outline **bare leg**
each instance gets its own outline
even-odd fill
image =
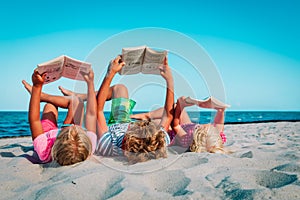
[[[84,114],[84,106],[83,102],[80,98],[73,96],[72,97],[68,105],[68,110],[67,115],[64,121],[64,124],[73,124],[80,125],[81,127],[82,123]]]
[[[126,87],[124,85],[120,84],[116,84],[116,85],[110,87],[109,90],[108,96],[106,97],[106,101],[111,100],[113,98],[120,98],[118,97],[128,98],[128,91]],[[59,86],[59,90],[61,91],[64,96],[72,96],[74,95],[78,97],[84,101],[86,101],[87,97],[87,94],[83,93],[76,93],[70,90],[66,89],[61,86]],[[98,93],[98,91],[95,91],[95,95],[99,94]]]
[[[182,124],[187,124],[192,123],[189,116],[188,115],[185,109],[183,108],[182,107],[181,113],[179,118],[179,122],[180,126]]]
[[[51,121],[56,122],[57,119],[57,109],[58,107],[66,109],[68,109],[68,112],[66,117],[64,123],[73,123],[79,125],[81,125],[83,116],[83,104],[82,100],[77,97],[73,96],[60,96],[52,95],[42,92],[41,95],[41,102],[45,102],[47,103],[45,106],[43,114],[45,113],[45,116],[49,116],[49,113],[53,113],[51,119]],[[32,90],[32,86],[28,83],[26,81],[22,81],[23,84],[26,90],[27,90],[30,94]],[[55,121],[52,120],[56,119]]]
[[[139,113],[132,115],[131,114],[131,118],[136,119],[147,120],[145,119],[157,120],[157,119],[161,120],[162,117],[164,112],[163,108],[162,107],[155,110],[145,113]],[[187,112],[184,110],[182,110],[180,117],[179,123],[182,124],[191,123],[191,121],[189,117]]]
[[[57,124],[58,114],[57,106],[56,108],[53,104],[48,103],[46,104],[45,105],[43,109],[42,117],[42,121],[43,120],[47,119],[51,121],[55,124]]]
[[[145,113],[140,113],[129,116],[134,119],[147,120],[149,119],[154,120],[159,119],[160,121],[162,117],[164,112],[164,110],[161,106],[161,108],[159,108],[155,110]]]
[[[191,121],[188,115],[183,113],[185,112],[184,108],[188,106],[190,106],[193,104],[188,104],[184,101],[185,97],[183,96],[179,98],[178,97],[175,109],[173,122],[172,127],[172,129],[176,132],[177,136],[182,137],[187,134],[184,130],[180,125],[182,124],[191,123]]]
[[[192,106],[192,104],[189,104],[184,101],[185,97],[184,96],[177,98],[176,108],[175,106],[174,122],[174,126],[181,124],[184,124],[191,123],[191,121],[187,113],[184,108],[190,106]]]
[[[74,98],[73,103],[74,105],[70,108],[68,109],[70,113],[74,113],[75,116],[80,116],[80,111],[82,111],[77,109],[75,110],[71,108],[77,108],[79,104],[83,104],[84,103],[80,102],[74,100],[78,99],[83,101],[87,99],[87,95],[85,94],[72,92],[72,91],[65,89],[64,88],[60,86],[59,88],[64,95],[65,98]],[[115,85],[110,87],[108,93],[106,97],[105,96],[106,101],[110,100],[113,98],[128,98],[128,92],[127,87],[121,84],[117,84]],[[67,116],[66,121],[70,121],[73,119]],[[97,95],[99,91],[95,91],[95,95]],[[76,96],[77,98],[74,97]],[[47,99],[49,98],[48,96]]]
[[[76,93],[70,90],[66,89],[61,86],[58,87],[61,92],[64,96],[72,96],[74,95],[78,97],[84,101],[88,100],[87,99],[87,94],[85,93]],[[95,91],[95,96],[97,93],[97,91]]]
[[[68,108],[69,103],[72,98],[71,96],[62,96],[50,95],[46,93],[42,92],[41,95],[41,102],[45,102],[50,103],[56,106],[56,107],[67,108]],[[32,86],[28,83],[26,81],[22,81],[23,84],[26,90],[31,94],[32,88]]]
[[[145,113],[140,113],[132,115],[131,114],[131,118],[136,119],[144,120],[148,119],[155,120],[161,120],[164,113],[164,109],[162,107],[155,110]],[[184,124],[191,123],[191,121],[189,117],[187,112],[183,109],[180,114],[179,119],[179,124]],[[175,104],[175,108],[176,106],[178,104]]]
[[[222,109],[216,109],[217,111],[214,121],[214,123],[217,129],[221,132],[224,130],[224,111],[226,110]]]
[[[122,84],[117,84],[112,86],[111,86],[109,90],[109,94],[106,99],[107,100],[111,100],[113,98],[129,98],[128,91],[128,90],[126,86]]]

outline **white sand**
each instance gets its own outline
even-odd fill
[[[277,123],[245,124],[239,125],[225,125],[225,132],[228,138],[227,147],[235,152],[229,155],[201,153],[182,153],[180,148],[169,148],[169,158],[150,161],[129,166],[122,158],[93,158],[78,165],[69,167],[55,167],[50,165],[32,164],[34,158],[31,137],[7,139],[0,139],[0,153],[1,157],[0,172],[0,199],[116,199],[243,199],[300,199],[300,122],[279,122]]]

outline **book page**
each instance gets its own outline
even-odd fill
[[[65,60],[63,69],[62,76],[64,76],[64,77],[76,80],[81,80],[83,81],[84,79],[81,73],[81,72],[86,73],[88,73],[90,68],[91,68],[91,64],[71,58],[67,56],[65,56]]]
[[[125,65],[119,73],[119,74],[123,75],[124,74],[130,75],[128,74],[135,74],[141,72],[141,67],[143,62],[145,49],[145,46],[139,46],[141,47],[123,48],[122,51],[122,59],[125,63]]]
[[[58,80],[62,75],[63,70],[64,58],[65,57],[61,56],[54,59],[44,63],[38,64],[37,68],[36,68],[39,74],[47,73],[46,74],[46,79],[44,84],[45,84]]]
[[[158,51],[148,48],[147,47],[145,53],[144,62],[142,68],[142,73],[147,74],[160,74],[160,70],[159,67],[163,65],[164,60],[167,54],[167,51]]]

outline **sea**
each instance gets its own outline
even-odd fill
[[[300,121],[300,111],[238,111],[227,111],[225,115],[225,124],[231,124],[254,123],[272,122],[287,121],[293,122]],[[28,112],[24,111],[0,111],[0,138],[31,136],[28,120]],[[188,112],[188,113],[192,121],[196,123],[210,123],[214,118],[215,112],[211,112],[201,111],[202,112],[194,111]],[[59,114],[58,123],[59,127],[62,123],[66,115],[66,112],[60,112]],[[110,112],[105,112],[106,119],[110,118],[109,117]]]

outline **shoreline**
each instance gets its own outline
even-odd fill
[[[224,126],[229,125],[241,125],[246,124],[244,125],[249,124],[262,124],[267,123],[265,124],[272,123],[289,122],[293,123],[294,122],[300,122],[300,120],[267,120],[263,121],[259,121],[243,122],[226,122],[225,121]],[[1,137],[0,135],[0,140],[2,139],[11,138],[15,138],[30,137],[31,135],[23,135],[18,136],[7,136]]]

